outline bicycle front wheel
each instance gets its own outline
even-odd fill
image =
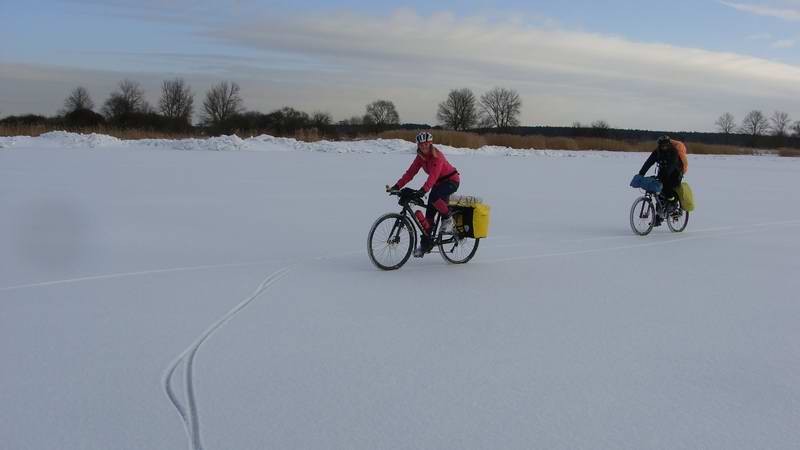
[[[633,231],[640,236],[644,236],[650,233],[655,225],[656,217],[655,209],[651,201],[646,197],[640,197],[632,205],[630,213],[630,225]]]
[[[368,255],[373,264],[381,270],[396,270],[403,266],[412,254],[415,243],[415,235],[413,226],[406,217],[395,213],[383,215],[376,220],[369,232],[367,244]]]
[[[479,245],[480,239],[462,238],[464,239],[454,240],[452,242],[444,243],[440,242],[438,246],[440,254],[448,263],[455,264],[464,264],[470,261],[476,253]]]

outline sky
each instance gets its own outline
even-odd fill
[[[712,131],[717,117],[728,111],[740,120],[748,110],[783,111],[800,120],[800,0],[709,0],[514,1],[480,2],[476,1],[402,2],[369,1],[141,0],[0,0],[0,105],[0,116],[28,113],[55,115],[74,86],[86,86],[98,107],[121,80],[128,78],[141,83],[151,104],[157,104],[162,79],[182,77],[192,85],[198,108],[209,85],[226,79],[241,84],[246,109],[267,112],[288,105],[308,112],[327,111],[336,121],[363,114],[366,104],[379,98],[394,101],[403,122],[436,124],[436,108],[451,89],[470,87],[478,96],[496,86],[518,90],[523,101],[521,124],[558,126],[604,119],[614,127],[685,131]]]

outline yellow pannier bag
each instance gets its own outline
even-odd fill
[[[452,196],[450,200],[449,204],[453,211],[455,227],[463,237],[477,238],[483,238],[488,237],[490,220],[490,206],[486,204],[479,198],[471,196]]]
[[[473,207],[473,238],[483,238],[488,237],[489,233],[490,215],[490,206],[482,203]]]
[[[676,192],[679,198],[681,208],[687,211],[693,211],[695,208],[695,204],[693,194],[691,188],[687,182],[682,182],[681,185],[676,188]]]

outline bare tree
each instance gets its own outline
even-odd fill
[[[159,109],[164,116],[170,119],[183,122],[187,124],[191,123],[191,119],[194,107],[194,96],[190,88],[184,80],[180,78],[162,81],[162,94],[159,103]]]
[[[393,102],[386,100],[378,100],[366,106],[366,113],[363,120],[364,124],[373,126],[377,128],[383,128],[390,125],[397,125],[400,121],[397,111]]]
[[[736,125],[734,116],[730,113],[726,112],[719,117],[715,123],[719,132],[726,135],[732,134],[736,130]]]
[[[294,135],[297,131],[308,128],[312,125],[311,119],[307,113],[295,109],[291,107],[284,107],[266,115],[267,122],[269,123],[269,127],[275,133],[280,136]]]
[[[459,131],[463,131],[474,127],[477,123],[479,118],[476,103],[476,98],[473,92],[467,88],[452,90],[445,101],[439,104],[438,108],[437,117],[440,122],[447,127]]]
[[[788,113],[785,112],[775,111],[773,115],[770,118],[770,128],[773,135],[780,137],[784,137],[788,136],[789,128],[791,124],[791,120]]]
[[[765,134],[769,127],[769,123],[762,111],[756,110],[748,112],[743,121],[741,128],[741,132],[756,138]]]
[[[204,113],[204,122],[211,125],[218,126],[223,124],[237,114],[241,113],[243,109],[243,100],[240,94],[240,88],[238,84],[234,82],[223,81],[215,85],[207,92],[206,97],[203,103]]]
[[[314,127],[319,130],[323,130],[327,128],[331,125],[333,121],[332,117],[330,113],[319,111],[315,111],[312,115],[310,120]]]
[[[64,102],[64,108],[63,112],[66,114],[82,109],[93,110],[95,105],[91,98],[87,89],[81,86],[74,89]]]
[[[583,124],[579,121],[574,121],[571,126],[573,128],[578,129],[583,128]]]
[[[608,137],[611,126],[607,121],[603,120],[594,120],[590,125],[591,132],[590,135],[598,137],[604,138]]]
[[[800,139],[800,121],[796,121],[791,128],[795,137],[799,137]]]
[[[118,90],[111,93],[110,97],[105,101],[102,112],[105,116],[110,119],[118,118],[129,114],[136,113],[149,112],[150,108],[145,99],[143,91],[139,83],[127,79],[120,82],[118,86]]]
[[[481,96],[480,103],[480,107],[482,118],[482,124],[486,126],[498,128],[505,128],[519,125],[519,116],[521,112],[522,102],[519,95],[515,90],[497,87]]]

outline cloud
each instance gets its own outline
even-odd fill
[[[306,19],[266,22],[262,21],[211,31],[209,35],[235,45],[264,50],[273,50],[310,55],[328,61],[331,66],[356,68],[367,73],[407,74],[416,78],[450,76],[458,78],[492,78],[500,82],[512,80],[522,74],[535,78],[562,79],[566,77],[589,85],[604,81],[623,83],[634,81],[652,85],[669,86],[674,89],[707,87],[714,90],[736,92],[745,84],[767,95],[788,89],[798,93],[800,78],[800,67],[743,55],[674,46],[666,44],[633,42],[620,37],[553,28],[491,22],[479,18],[457,19],[447,14],[434,15],[423,20],[412,11],[400,11],[387,18],[370,18],[350,14]],[[418,24],[425,22],[425,31],[421,33]]]
[[[747,40],[760,41],[769,40],[773,38],[772,34],[768,33],[756,33],[758,34],[754,34],[747,36]]]
[[[482,91],[494,85],[505,85],[518,89],[526,100],[523,121],[527,123],[569,123],[576,118],[587,121],[601,116],[623,126],[658,126],[654,122],[667,123],[674,127],[701,128],[700,116],[716,110],[720,104],[740,106],[727,109],[745,109],[766,99],[781,103],[789,96],[800,96],[800,67],[750,56],[656,43],[635,42],[621,37],[565,29],[557,26],[533,26],[517,21],[489,20],[478,17],[459,18],[445,13],[422,17],[410,10],[400,10],[387,17],[372,17],[350,13],[300,18],[263,18],[231,27],[212,29],[205,34],[233,46],[298,54],[316,58],[334,73],[329,78],[332,84],[341,83],[357,91],[357,87],[394,96],[403,104],[401,109],[433,121],[434,101],[451,88],[466,86]]]
[[[388,63],[421,67],[463,65],[491,70],[495,68],[541,69],[555,72],[621,78],[638,78],[681,84],[683,80],[675,77],[675,72],[776,82],[798,82],[800,75],[800,67],[732,53],[722,53],[658,43],[641,43],[614,36],[511,23],[493,23],[479,18],[459,19],[445,13],[423,19],[410,11],[400,11],[388,18],[372,18],[348,14],[310,19],[285,20],[268,22],[261,21],[208,32],[212,36],[233,44],[265,50],[275,50],[314,55],[334,61],[343,59],[365,63]],[[419,23],[425,23],[424,32],[419,29]]]
[[[777,40],[770,45],[774,48],[779,49],[784,49],[791,48],[795,47],[797,43],[797,39],[784,39],[782,40]]]
[[[737,10],[744,12],[761,16],[771,17],[789,21],[800,21],[800,4],[797,2],[790,2],[793,4],[782,7],[770,6],[761,4],[739,3],[722,0],[720,0],[719,3]]]
[[[338,119],[362,113],[365,104],[379,97],[395,100],[403,120],[434,123],[437,104],[451,88],[470,87],[479,94],[498,84],[519,90],[524,102],[522,121],[527,124],[559,124],[606,119],[616,126],[689,130],[710,129],[721,110],[744,111],[754,108],[793,110],[791,99],[800,97],[800,67],[750,56],[627,39],[617,36],[571,30],[554,23],[531,25],[522,20],[462,18],[444,12],[422,18],[412,10],[400,10],[386,17],[347,13],[285,17],[273,15],[203,25],[195,32],[197,41],[214,43],[214,51],[191,53],[120,52],[119,58],[136,60],[140,75],[117,72],[86,72],[84,76],[102,85],[101,92],[108,92],[116,81],[127,76],[141,81],[156,96],[159,79],[183,75],[200,95],[213,80],[228,79],[240,81],[249,108],[268,111],[288,104],[308,111],[329,110]],[[31,74],[49,74],[48,89],[36,89],[30,78],[18,77],[8,83],[0,63],[0,82],[13,94],[20,85],[43,105],[45,92],[59,92],[51,102],[51,110],[56,109],[74,83],[80,76],[63,77],[64,67],[27,67]],[[171,67],[169,61],[182,62]]]

